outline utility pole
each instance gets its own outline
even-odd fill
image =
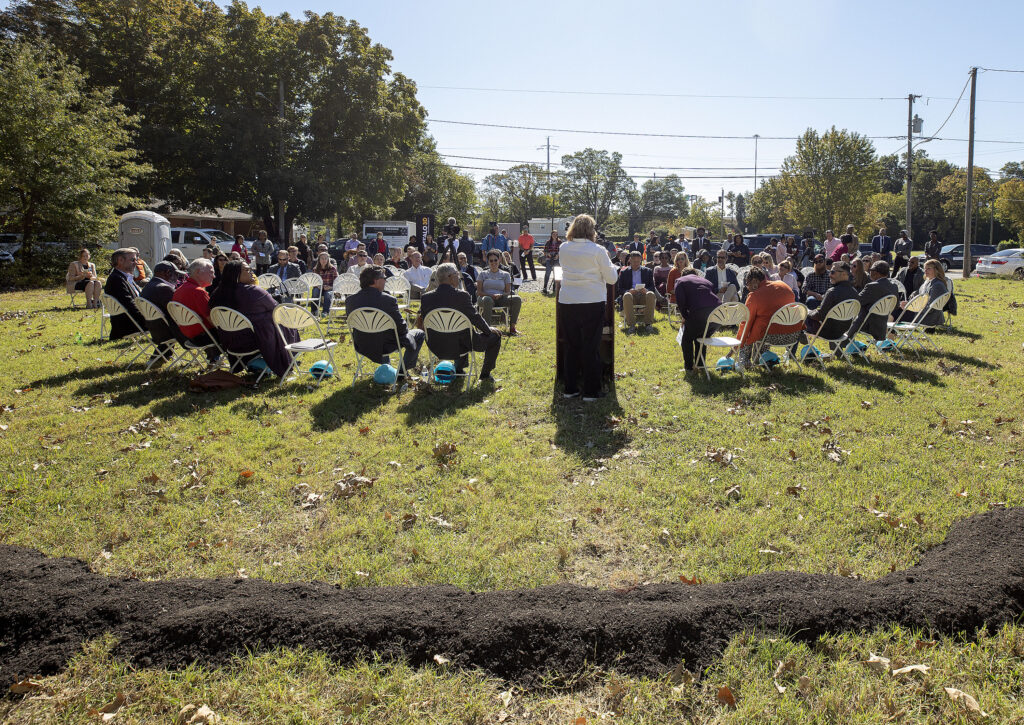
[[[973,206],[973,169],[975,126],[975,113],[976,93],[977,67],[971,67],[971,89],[969,113],[969,146],[968,151],[964,238],[963,275],[965,279],[969,277],[972,264],[971,245],[971,231]]]
[[[755,142],[754,157],[754,191],[757,192],[758,174],[758,145],[759,135],[755,133],[753,137]]]
[[[546,148],[547,158],[547,193],[549,197],[550,230],[554,232],[554,200],[552,195],[551,182],[551,150],[550,135],[546,139],[546,145],[537,148],[542,149]]]
[[[908,98],[907,153],[907,167],[905,191],[906,195],[906,228],[908,235],[912,240],[914,236],[912,228],[912,145],[913,119],[913,104],[915,99],[921,96],[909,93]]]
[[[722,243],[724,246],[726,235],[726,228],[724,212],[724,203],[725,199],[724,192],[724,188],[722,188],[720,197],[721,209],[722,231]]]

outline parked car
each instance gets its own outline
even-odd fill
[[[1005,249],[979,259],[975,270],[980,277],[1011,277],[1015,279],[1024,280],[1024,249]]]
[[[943,246],[940,251],[939,260],[947,272],[950,269],[963,269],[963,260],[964,244],[953,244]],[[972,263],[976,266],[979,259],[983,256],[992,254],[996,252],[996,247],[991,245],[987,245],[971,244]]]

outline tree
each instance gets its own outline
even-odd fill
[[[925,152],[917,150],[914,154],[912,191],[913,211],[913,228],[910,232],[912,238],[922,247],[924,241],[928,239],[928,232],[933,229],[937,230],[942,239],[949,237],[955,227],[956,221],[948,217],[943,207],[945,198],[938,188],[940,181],[954,171],[956,167],[946,161],[929,159]],[[963,217],[963,208],[958,216]],[[957,227],[962,229],[962,220]]]
[[[1006,178],[1024,180],[1024,165],[1020,162],[1007,162],[1001,169],[1002,175]]]
[[[773,177],[765,180],[755,192],[749,195],[747,202],[747,217],[750,228],[756,232],[783,233],[795,230],[796,224],[786,212],[788,193],[785,180],[781,177]],[[820,235],[824,230],[819,230]]]
[[[951,225],[953,232],[959,231],[961,240],[963,236],[963,226],[966,203],[966,169],[957,169],[939,181],[937,189],[943,198],[942,209],[946,218]],[[973,218],[976,223],[987,220],[993,212],[992,205],[995,199],[995,185],[986,170],[974,166],[974,188],[972,194],[972,200],[974,207]]]
[[[999,221],[1016,231],[1020,239],[1024,239],[1024,179],[1013,178],[1004,182],[999,186],[995,202],[995,212]]]
[[[134,120],[112,98],[111,91],[87,91],[83,74],[50,46],[28,41],[4,41],[0,47],[0,107],[6,110],[0,115],[0,207],[13,210],[3,219],[6,228],[22,233],[27,255],[37,234],[94,242],[114,239],[118,220],[117,210],[136,201],[127,192],[135,179],[150,169],[136,162],[137,153],[132,147]]]
[[[903,191],[906,178],[905,155],[901,156],[897,154],[891,154],[879,157],[881,191],[886,193],[897,194]]]
[[[866,215],[862,226],[869,229],[876,230],[884,225],[891,236],[896,236],[896,232],[902,228],[902,223],[905,217],[905,194],[899,193],[880,192],[870,196],[867,205]]]
[[[746,230],[746,198],[742,193],[735,196],[734,209],[734,217],[737,229],[738,228],[741,232]]]
[[[630,178],[624,186],[624,209],[627,219],[627,234],[631,236],[640,231],[650,222],[657,220],[670,220],[687,214],[687,198],[684,194],[684,188],[678,176],[673,174],[661,179],[646,180],[640,188]]]
[[[720,233],[722,226],[721,204],[716,200],[712,201],[699,196],[691,203],[686,219],[686,225],[698,228],[702,227],[706,229],[709,236],[713,237]]]
[[[402,199],[395,204],[391,216],[398,219],[412,219],[417,213],[432,212],[441,220],[451,216],[464,222],[476,205],[476,188],[472,179],[460,173],[444,162],[436,150],[436,146],[432,138],[424,137],[405,169],[405,193]]]
[[[868,197],[878,189],[879,169],[872,142],[860,135],[833,127],[821,135],[809,128],[797,141],[795,153],[784,160],[781,170],[787,192],[786,212],[801,225],[824,229],[840,229],[850,223],[858,223],[863,219]]]
[[[558,174],[556,187],[560,203],[571,214],[586,213],[593,216],[599,228],[604,225],[613,209],[623,201],[625,188],[629,178],[621,166],[621,153],[587,148],[582,151],[562,157],[563,169]]]
[[[524,226],[532,218],[547,216],[550,212],[550,198],[546,195],[547,181],[546,172],[541,166],[534,164],[520,164],[512,167],[506,171],[486,177],[482,184],[488,220],[499,221],[515,221]]]

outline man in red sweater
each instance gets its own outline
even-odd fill
[[[180,326],[180,330],[194,345],[203,346],[216,342],[214,328],[209,316],[209,295],[206,288],[210,286],[214,278],[213,264],[208,260],[200,258],[193,261],[188,268],[188,277],[175,291],[172,300],[185,306],[198,315],[206,326],[206,331],[198,324]],[[220,355],[216,347],[211,347],[206,350],[207,356],[212,362]]]

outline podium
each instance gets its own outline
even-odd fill
[[[605,306],[605,316],[601,342],[599,348],[599,354],[603,364],[602,377],[607,380],[613,380],[615,371],[614,357],[615,306],[614,285],[610,284],[607,287],[607,294]],[[555,268],[554,292],[556,300],[556,381],[562,381],[563,377],[565,340],[561,328],[561,316],[558,311],[561,276],[561,267]]]

